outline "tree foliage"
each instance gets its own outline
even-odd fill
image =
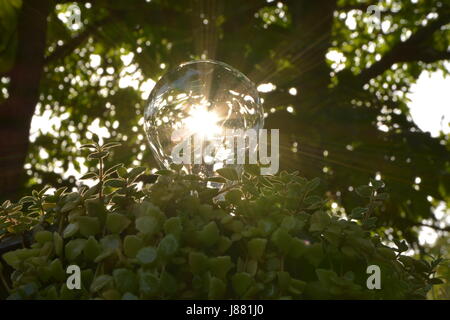
[[[416,232],[423,219],[433,219],[429,197],[448,203],[450,190],[448,136],[431,137],[412,122],[407,105],[407,92],[423,70],[441,70],[447,75],[444,61],[449,59],[449,3],[440,0],[392,1],[321,0],[239,1],[98,0],[94,1],[38,0],[34,1],[0,0],[0,73],[1,77],[0,116],[0,189],[3,197],[16,198],[37,185],[47,183],[57,187],[74,187],[76,180],[64,173],[71,169],[93,168],[95,162],[78,157],[77,148],[91,137],[91,124],[96,124],[107,129],[108,135],[123,143],[112,156],[114,162],[130,165],[156,166],[148,149],[142,129],[142,115],[146,102],[147,88],[165,72],[186,60],[205,58],[221,60],[244,72],[256,83],[273,83],[277,89],[262,94],[268,127],[281,129],[282,149],[281,168],[298,170],[308,178],[321,177],[330,198],[348,211],[360,202],[353,188],[380,174],[392,196],[375,212],[381,227],[395,227],[394,238],[404,237],[412,243],[416,243]],[[74,3],[80,7],[82,24],[78,30],[63,21],[66,10]],[[34,114],[49,120],[38,133],[32,133],[28,145],[30,120]],[[381,24],[372,24],[366,10],[372,3],[381,7]],[[26,177],[19,178],[25,164]],[[420,184],[415,184],[416,177],[420,177]]]

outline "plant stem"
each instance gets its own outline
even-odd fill
[[[219,191],[216,196],[226,192],[232,189],[237,187],[242,186],[242,183],[236,183],[238,184],[234,184],[227,187]]]
[[[0,279],[3,285],[8,292],[9,293],[11,292],[11,288],[8,285],[5,278],[4,277],[2,272],[0,272]]]
[[[60,219],[59,223],[58,232],[60,234],[62,234],[63,229],[62,231],[63,226],[64,218],[64,217],[62,213],[60,213]]]
[[[26,248],[25,238],[23,233],[20,235],[21,239],[21,243],[24,249]]]
[[[374,203],[375,191],[373,191],[370,197],[369,204],[367,208],[368,208],[368,210],[366,214],[365,214],[363,219],[363,223],[367,221],[370,217],[374,209]]]
[[[99,187],[100,185],[99,196],[101,200],[103,197],[103,164],[103,158],[100,158],[99,163]]]

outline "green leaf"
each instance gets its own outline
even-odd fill
[[[355,207],[351,212],[351,218],[354,219],[362,219],[364,214],[368,211],[368,208],[359,207]]]
[[[117,172],[119,177],[123,179],[126,179],[128,175],[128,173],[127,169],[123,167],[119,167],[118,169],[117,167]]]
[[[371,197],[374,190],[374,187],[366,185],[361,185],[363,186],[358,186],[355,191],[356,191],[357,194],[362,197],[367,198]]]
[[[374,246],[372,242],[368,239],[357,237],[353,238],[352,237],[353,244],[358,247],[369,252],[372,252],[374,248]]]
[[[254,238],[256,239],[251,239],[247,244],[249,255],[252,259],[259,260],[261,259],[264,253],[267,243],[267,239],[259,238]]]
[[[154,173],[157,175],[163,175],[161,176],[171,175],[173,172],[169,170],[163,169],[161,170],[159,170]]]
[[[119,142],[111,142],[104,144],[102,147],[102,149],[108,150],[109,149],[121,146],[122,144]]]
[[[217,244],[217,252],[218,254],[222,254],[226,252],[231,247],[232,243],[232,242],[229,237],[224,236],[220,236],[219,240]]]
[[[123,293],[122,300],[140,300],[138,299],[140,298],[135,295],[131,293],[127,292],[124,295]]]
[[[126,181],[121,179],[109,179],[105,181],[104,185],[109,187],[118,188],[122,188],[126,186]]]
[[[247,273],[243,272],[239,272],[241,273],[237,273],[232,276],[232,285],[234,290],[239,297],[243,296],[254,282],[253,278]]]
[[[422,272],[429,272],[430,270],[430,265],[424,260],[418,260],[414,259],[413,261],[414,267],[417,271]]]
[[[182,220],[178,217],[170,217],[164,224],[164,230],[166,234],[170,234],[169,233],[176,235],[174,236],[180,236],[183,229],[181,221]]]
[[[199,193],[199,198],[203,200],[203,201],[207,201],[212,199],[212,198],[216,197],[219,191],[218,189],[206,189],[208,190],[204,190]]]
[[[383,188],[385,184],[384,183],[384,182],[380,180],[370,179],[371,185],[377,189]]]
[[[171,163],[170,166],[170,168],[176,172],[178,172],[183,168],[183,164],[179,164]]]
[[[310,227],[309,231],[311,232],[318,231],[322,231],[330,225],[331,219],[329,215],[326,212],[322,211],[316,211],[311,217],[310,223]]]
[[[310,192],[316,189],[320,184],[320,179],[318,178],[314,178],[314,179],[307,182],[306,186],[306,190],[309,192]]]
[[[221,177],[209,177],[205,180],[208,181],[218,183],[225,183],[227,180]]]
[[[111,249],[105,249],[95,258],[94,262],[98,264],[99,263],[108,258],[114,255],[115,254],[115,250]]]
[[[173,234],[167,234],[160,242],[158,248],[158,254],[159,254],[164,257],[169,257],[174,255],[177,251],[179,246],[178,241]]]
[[[207,271],[209,267],[209,259],[204,253],[192,251],[189,254],[189,261],[190,271],[195,274],[201,274]]]
[[[348,246],[343,246],[341,249],[342,253],[346,256],[352,259],[358,257],[358,253],[352,247]]]
[[[289,292],[295,295],[298,295],[302,294],[307,284],[306,282],[301,280],[295,279],[291,279],[291,285],[289,289]]]
[[[370,229],[375,227],[376,225],[376,221],[379,219],[376,217],[371,217],[364,220],[363,221],[363,227],[366,229]]]
[[[5,253],[4,253],[2,257],[3,259],[7,264],[15,269],[17,269],[21,261],[21,260],[17,254],[16,251],[10,251]]]
[[[140,264],[147,265],[154,263],[157,257],[157,251],[155,248],[151,247],[146,247],[141,249],[137,252],[137,253],[136,257]]]
[[[221,256],[219,257],[209,258],[209,263],[210,269],[213,275],[221,279],[225,279],[227,274],[232,267],[233,264],[232,264],[230,256]]]
[[[158,222],[156,218],[152,216],[144,216],[137,218],[135,222],[136,229],[141,232],[148,235],[151,235],[158,231],[159,227]]]
[[[289,252],[293,239],[291,235],[283,228],[278,228],[272,235],[271,240],[276,246],[281,253],[286,254]]]
[[[50,263],[49,268],[52,278],[58,281],[64,281],[66,278],[66,274],[63,268],[62,263],[60,259],[55,259]]]
[[[90,291],[94,293],[99,291],[111,284],[113,280],[113,277],[109,275],[101,275],[97,277],[96,277],[92,283],[90,289]]]
[[[44,211],[48,211],[47,212],[56,207],[56,203],[44,202],[43,204],[42,202],[42,207]]]
[[[258,268],[258,261],[253,259],[251,259],[247,261],[247,263],[245,271],[249,273],[251,276],[255,276],[257,272]]]
[[[287,290],[291,283],[291,277],[289,273],[285,271],[279,271],[281,272],[277,272],[278,285],[281,290]]]
[[[318,208],[322,207],[325,202],[321,197],[314,195],[312,196],[306,197],[303,202],[307,207],[308,210],[318,209]]]
[[[104,173],[104,177],[107,177],[111,175],[116,172],[120,172],[118,171],[124,170],[126,176],[127,171],[123,166],[122,162],[107,169]],[[123,177],[119,174],[119,176]]]
[[[219,175],[228,180],[235,181],[237,181],[239,178],[237,171],[234,168],[230,167],[227,167],[216,170],[216,171]]]
[[[124,254],[131,258],[134,258],[139,250],[143,247],[143,240],[137,236],[133,235],[127,235],[124,240]]]
[[[108,156],[109,152],[105,151],[100,151],[102,152],[95,152],[88,155],[88,159],[97,159],[106,158],[104,157]]]
[[[47,231],[38,231],[34,236],[35,239],[38,243],[43,244],[46,242],[52,242],[53,240],[53,235],[51,232]]]
[[[61,212],[64,213],[72,210],[78,206],[79,202],[80,201],[71,201],[67,203],[61,208]]]
[[[375,197],[376,200],[384,201],[389,199],[389,194],[387,193],[377,193]]]
[[[178,286],[177,285],[177,281],[175,277],[167,271],[163,271],[160,276],[160,290],[169,295],[173,295],[177,290]]]
[[[139,291],[147,298],[155,297],[159,290],[159,280],[153,273],[145,271],[140,271],[138,275],[139,283]]]
[[[100,189],[100,182],[95,185],[89,188],[83,195],[84,199],[88,199],[96,194],[97,194]]]
[[[243,196],[242,192],[238,189],[234,189],[229,191],[225,194],[225,200],[231,203],[235,204],[239,202]]]
[[[113,250],[113,251],[120,248],[121,244],[121,239],[119,236],[115,235],[107,235],[100,240],[101,246],[102,244],[103,249],[108,250]]]
[[[101,224],[105,223],[106,217],[106,210],[105,205],[102,200],[98,199],[91,199],[85,201],[86,211],[87,211],[87,215],[91,217],[97,217],[99,220]]]
[[[320,264],[324,257],[324,253],[323,251],[322,244],[320,243],[315,243],[315,244],[308,246],[304,256],[309,263],[316,267]]]
[[[255,164],[245,164],[244,167],[245,172],[246,172],[253,176],[259,176],[261,171],[260,170],[259,166]]]
[[[203,228],[198,234],[199,239],[202,244],[207,247],[210,247],[216,244],[219,239],[220,234],[217,225],[214,221],[212,221],[203,227]]]
[[[336,282],[338,277],[336,273],[335,272],[331,270],[321,269],[316,269],[316,274],[320,282],[324,284],[324,286],[329,287],[330,287],[334,286]]]
[[[226,291],[226,284],[221,280],[215,277],[210,278],[208,294],[208,299],[223,299],[224,296]]]
[[[98,177],[97,173],[93,172],[89,172],[85,174],[81,177],[80,176],[80,180],[95,179],[99,178]]]
[[[146,167],[138,167],[134,168],[129,172],[127,176],[130,181],[134,181],[135,179],[141,175],[146,171]]]
[[[281,227],[287,230],[288,231],[294,230],[295,226],[296,228],[297,221],[295,217],[291,216],[288,216],[284,217],[281,223]]]
[[[74,261],[82,252],[85,246],[87,241],[84,239],[76,239],[68,242],[65,247],[65,257],[70,261]]]
[[[95,144],[84,144],[80,146],[81,149],[86,148],[91,149],[95,149],[97,148]]]
[[[64,244],[63,238],[56,232],[54,232],[53,235],[54,246],[56,255],[57,255],[60,257],[62,257]]]
[[[378,248],[377,251],[380,255],[387,259],[392,260],[396,259],[396,255],[394,251],[392,249],[384,247],[380,247],[382,248]]]
[[[67,225],[63,232],[63,238],[65,239],[74,236],[79,230],[79,226],[78,222],[74,223],[71,223]]]
[[[100,231],[100,223],[98,219],[99,218],[93,217],[84,216],[80,216],[76,218],[79,225],[80,231],[81,234],[86,237],[95,235],[99,233]]]
[[[136,292],[138,288],[138,281],[136,275],[131,270],[123,268],[121,268],[113,271],[113,276],[116,287],[121,293],[130,292]]]
[[[405,240],[400,241],[396,239],[393,240],[397,247],[397,251],[400,252],[404,252],[408,250],[409,248]]]
[[[44,188],[39,191],[38,195],[41,199],[43,197],[46,191],[50,189],[50,186],[45,186]]]
[[[429,280],[429,282],[430,284],[435,285],[443,284],[445,282],[441,279],[437,278],[433,278]]]
[[[101,248],[97,240],[92,236],[90,236],[86,243],[84,248],[83,251],[84,255],[88,261],[95,261],[95,260],[100,253],[101,252]]]
[[[305,241],[296,237],[291,241],[291,245],[288,255],[289,253],[289,256],[295,259],[297,259],[303,256],[307,249],[307,244],[306,246]]]
[[[120,233],[125,229],[128,227],[131,222],[128,218],[121,214],[117,213],[111,213],[107,215],[106,224],[107,229],[112,233]]]
[[[404,266],[411,269],[412,268],[414,268],[414,259],[408,256],[400,255],[398,258],[399,262],[400,260]]]
[[[21,198],[19,202],[20,203],[34,203],[36,201],[34,197],[30,196],[26,196],[22,198]]]

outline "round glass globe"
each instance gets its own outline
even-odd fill
[[[241,135],[249,129],[259,130],[263,127],[264,115],[257,89],[253,83],[243,74],[225,63],[209,60],[200,60],[184,63],[166,74],[157,82],[150,95],[148,104],[145,109],[144,120],[145,131],[151,148],[158,162],[165,168],[169,168],[172,163],[182,164],[185,172],[208,177],[214,175],[214,171],[223,167],[230,166],[240,169],[243,165],[237,161],[237,153],[246,151],[257,146],[248,144],[244,146],[245,150],[237,150],[229,137]]]

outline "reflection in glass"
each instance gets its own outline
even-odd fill
[[[239,134],[248,129],[261,129],[263,125],[263,111],[255,85],[243,74],[225,63],[208,60],[201,60],[188,62],[181,65],[161,78],[155,86],[149,98],[149,102],[145,110],[145,130],[153,153],[162,166],[168,168],[171,163],[179,163],[178,155],[183,159],[183,168],[188,173],[212,176],[216,170],[225,166],[232,166],[239,170],[240,166],[236,164],[236,154],[243,151],[236,150],[233,135]],[[250,148],[246,144],[240,148]],[[236,133],[238,129],[242,130]]]

